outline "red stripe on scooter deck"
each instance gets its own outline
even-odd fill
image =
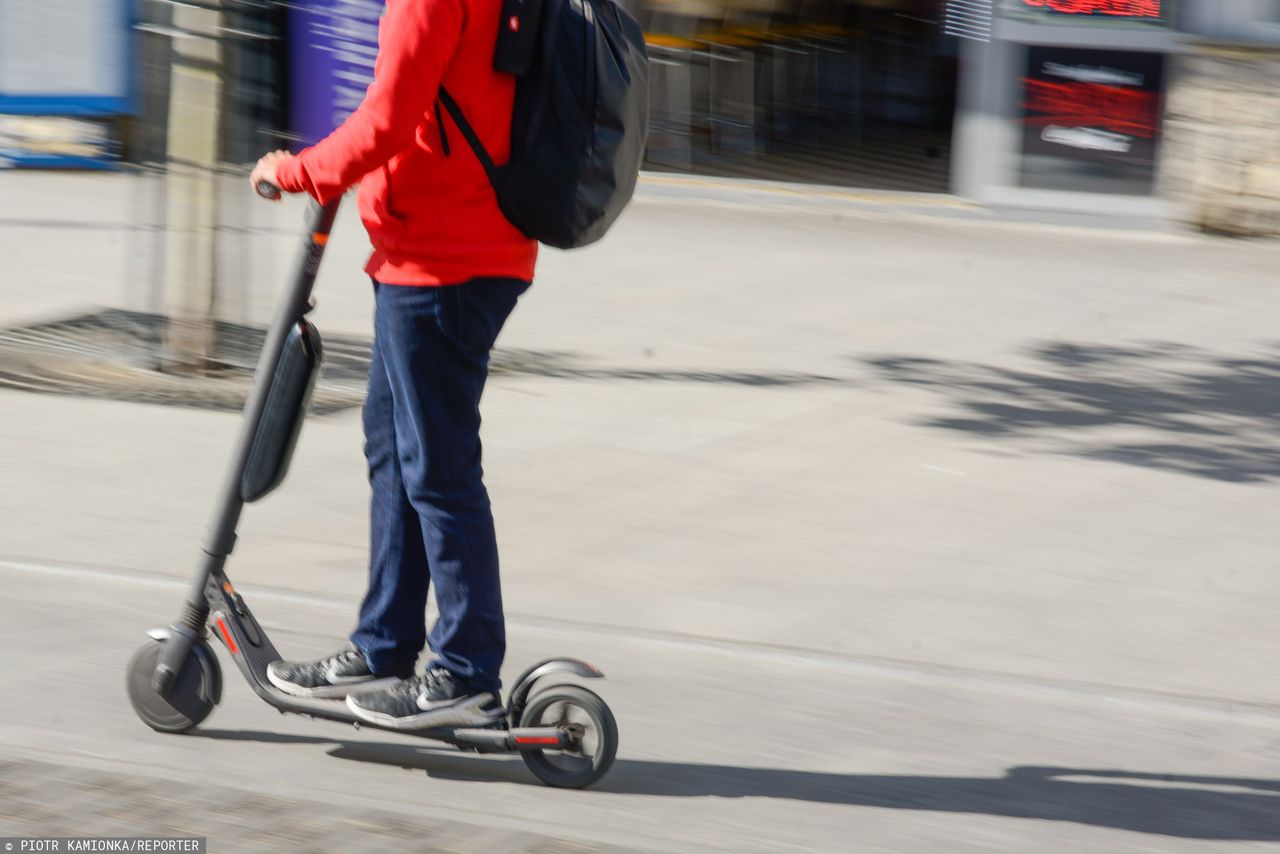
[[[239,651],[233,637],[229,631],[227,626],[222,617],[217,617],[216,623],[231,654],[237,655]]]

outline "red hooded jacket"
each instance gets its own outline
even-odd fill
[[[388,0],[380,26],[375,76],[360,107],[328,137],[281,165],[276,178],[286,192],[306,192],[323,204],[359,181],[359,210],[374,250],[364,270],[380,282],[401,285],[454,285],[476,277],[533,278],[538,245],[505,220],[481,165],[445,112],[436,110],[437,90],[442,83],[455,99],[496,163],[508,160],[515,78],[492,69],[502,0]],[[436,122],[443,115],[444,130]]]

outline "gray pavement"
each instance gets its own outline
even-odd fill
[[[135,721],[122,693],[121,667],[146,627],[170,619],[195,555],[236,417],[221,413],[0,392],[0,626],[10,690],[0,696],[0,755],[41,780],[46,765],[288,798],[290,811],[325,811],[325,803],[392,812],[428,829],[446,821],[485,829],[466,850],[487,850],[484,833],[532,834],[542,841],[677,851],[1273,851],[1280,840],[1280,642],[1274,629],[1280,579],[1272,569],[1280,455],[1275,273],[1280,246],[1171,234],[999,223],[952,201],[754,190],[649,184],[628,216],[600,247],[544,256],[539,279],[499,342],[516,370],[494,377],[485,401],[486,469],[498,516],[515,671],[543,652],[585,656],[610,674],[602,688],[623,726],[619,765],[595,792],[567,793],[536,788],[518,760],[466,757],[403,740],[273,715],[233,677],[203,736],[158,737]],[[286,486],[246,514],[231,571],[287,654],[325,653],[347,629],[362,582],[366,527],[358,412],[310,419]],[[138,307],[123,177],[0,176],[6,212],[0,227],[0,325],[101,304]],[[258,206],[243,248],[254,274],[228,312],[262,319],[290,258],[300,205]],[[369,296],[357,269],[365,244],[348,209],[318,287],[321,330],[368,332]],[[204,816],[229,851],[275,844]],[[34,828],[0,799],[0,835]]]
[[[590,844],[505,828],[479,829],[477,825],[445,820],[429,821],[374,808],[301,800],[222,786],[207,781],[186,784],[116,769],[109,771],[42,762],[0,760],[0,790],[17,818],[0,818],[0,833],[24,834],[38,827],[42,836],[169,837],[204,837],[207,851],[250,849],[377,854],[391,849],[436,854],[477,850],[477,844],[496,854],[628,854],[635,851],[615,846]]]

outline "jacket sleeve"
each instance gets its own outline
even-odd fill
[[[359,108],[329,136],[282,164],[276,178],[287,192],[306,192],[322,204],[331,200],[410,145],[415,132],[433,105],[443,76],[458,47],[465,18],[464,0],[389,0],[379,28],[379,52],[375,65],[375,78]]]

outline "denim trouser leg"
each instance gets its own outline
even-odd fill
[[[363,651],[371,668],[379,675],[405,675],[412,668],[426,641],[425,616],[429,579],[428,565],[420,521],[405,492],[395,438],[394,407],[380,337],[374,334],[367,394],[363,412],[365,451],[371,488],[369,586],[360,609],[358,627],[351,640]]]
[[[435,664],[444,666],[474,690],[497,690],[505,645],[497,548],[489,499],[482,481],[479,403],[488,373],[489,351],[527,282],[486,278],[444,288],[376,285],[375,343],[364,418],[367,456],[372,490],[370,583],[352,639],[378,674],[397,671],[416,660],[425,639],[425,605],[429,580],[434,584],[439,617],[429,636]]]

